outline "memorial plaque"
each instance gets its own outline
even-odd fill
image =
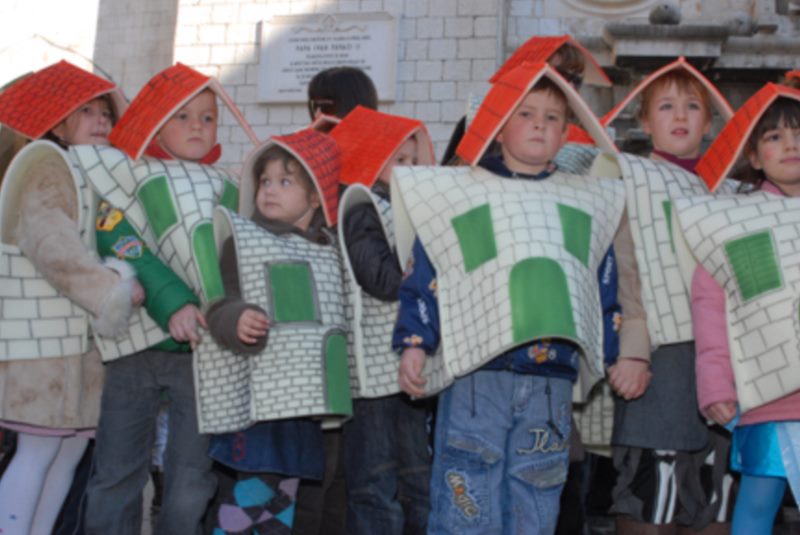
[[[310,79],[319,71],[336,66],[353,66],[364,70],[374,82],[381,101],[392,101],[395,97],[397,41],[396,19],[387,13],[348,13],[344,14],[321,14],[290,16],[277,16],[260,23],[260,54],[258,96],[260,102],[277,103],[305,102],[307,98],[307,86]]]

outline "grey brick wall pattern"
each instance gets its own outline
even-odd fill
[[[597,147],[573,143],[567,143],[557,154],[554,159],[559,171],[570,174],[581,175],[586,175],[591,167],[593,162],[599,151]]]
[[[642,295],[647,315],[651,342],[654,346],[693,340],[689,294],[681,276],[670,238],[670,231],[662,203],[680,198],[708,194],[707,188],[699,177],[671,164],[629,154],[621,153],[617,158],[626,187],[627,204],[642,286]]]
[[[0,246],[0,361],[46,358],[82,354],[88,350],[89,314],[53,287],[21,252],[17,244],[4,241]],[[91,190],[78,172],[72,171],[72,180],[77,193],[80,237],[90,251],[94,251],[94,219],[96,200]],[[11,192],[20,192],[12,186],[25,179],[24,175],[9,174],[5,176],[3,183],[3,211],[17,210],[20,205],[19,198],[11,198]],[[26,158],[38,146],[52,145],[53,151],[66,160],[65,153],[51,142],[30,143],[28,152],[18,154],[17,158]],[[7,228],[0,235],[5,236]]]
[[[607,453],[610,446],[613,427],[614,404],[611,389],[607,382],[603,381],[590,393],[586,402],[581,404],[573,404],[573,414],[576,425],[580,432],[582,442],[589,449],[600,450]]]
[[[88,146],[70,147],[70,157],[87,181],[91,183],[100,196],[125,213],[126,218],[134,227],[150,249],[182,279],[205,301],[200,279],[191,248],[192,232],[197,225],[211,221],[213,210],[222,194],[225,182],[239,182],[226,171],[209,166],[179,161],[169,161],[146,158],[136,161],[131,160],[122,152],[112,147]],[[150,179],[159,176],[167,176],[179,221],[166,232],[158,242],[136,193]],[[132,319],[128,337],[121,340],[97,339],[104,360],[111,360],[146,348],[169,337],[141,308],[139,313]]]
[[[576,325],[577,343],[585,349],[587,362],[597,378],[602,377],[602,321],[596,274],[598,267],[613,239],[624,204],[623,185],[615,181],[573,176],[557,173],[545,181],[527,181],[503,179],[481,169],[412,167],[397,171],[394,178],[402,195],[402,202],[437,271],[443,357],[428,365],[439,367],[428,378],[427,387],[432,393],[446,387],[454,378],[465,375],[513,346],[508,280],[511,268],[520,261],[532,257],[546,257],[558,261],[566,273]],[[458,239],[450,222],[452,218],[486,203],[491,205],[498,256],[469,273],[465,273]],[[564,248],[557,203],[566,204],[592,215],[592,236],[588,269]],[[394,197],[393,206],[398,210],[398,201]]]
[[[743,411],[759,406],[800,389],[800,325],[798,321],[798,306],[800,302],[800,199],[773,196],[767,193],[754,193],[747,195],[716,197],[706,196],[680,200],[675,205],[683,235],[697,262],[703,265],[724,289],[728,311],[731,354],[737,385],[737,395]],[[783,286],[744,302],[738,287],[724,245],[729,241],[766,230],[771,233],[783,280]]]
[[[375,299],[360,288],[350,268],[343,233],[340,232],[340,244],[345,266],[345,289],[347,297],[346,314],[351,330],[348,337],[350,344],[350,374],[353,397],[375,398],[400,393],[398,381],[399,356],[391,350],[391,340],[398,307],[396,302],[388,303]],[[349,198],[359,197],[371,203],[383,222],[384,234],[389,244],[395,248],[394,228],[390,203],[360,186],[355,187],[351,186],[342,197],[340,210],[345,211],[349,205]]]
[[[343,415],[331,414],[328,404],[324,354],[324,342],[329,335],[346,332],[340,255],[337,247],[314,244],[296,235],[275,236],[247,220],[221,207],[219,211],[226,215],[236,246],[240,283],[244,300],[261,306],[269,312],[271,299],[266,274],[267,265],[271,263],[306,262],[311,266],[320,317],[320,323],[272,323],[267,346],[259,355],[247,357],[233,353],[217,345],[210,336],[205,336],[194,354],[194,369],[200,431],[204,433],[230,432],[245,428],[258,421],[310,416],[329,417],[334,421]]]

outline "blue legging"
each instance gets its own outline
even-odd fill
[[[786,478],[753,476],[742,474],[741,481],[733,516],[732,535],[739,535],[766,534],[771,533],[777,512],[783,498],[787,482]]]

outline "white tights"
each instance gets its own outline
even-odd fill
[[[88,443],[88,439],[81,437],[63,437],[41,436],[18,433],[16,452],[0,482],[0,532],[4,535],[47,535],[51,533],[58,515],[71,485],[75,471]]]

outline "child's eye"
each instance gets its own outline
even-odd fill
[[[696,102],[691,102],[688,104],[688,108],[691,110],[699,110],[702,108],[701,107],[700,103]]]
[[[528,118],[532,116],[531,112],[527,111],[520,111],[519,114],[519,116],[524,118]]]
[[[212,114],[208,114],[203,116],[203,121],[207,123],[211,123],[215,122],[215,118]]]
[[[774,131],[769,131],[764,133],[762,137],[762,141],[765,142],[774,142],[779,140],[780,138],[780,133],[776,130],[772,130]]]
[[[291,185],[292,183],[291,179],[289,178],[282,178],[280,183],[282,187],[287,187]]]
[[[556,114],[548,114],[547,117],[548,121],[560,121],[560,116]]]
[[[188,113],[186,112],[180,111],[182,112],[179,112],[175,115],[176,119],[181,120],[187,120],[188,118]]]
[[[660,111],[664,111],[671,110],[672,108],[672,104],[670,103],[662,103],[658,108]]]

